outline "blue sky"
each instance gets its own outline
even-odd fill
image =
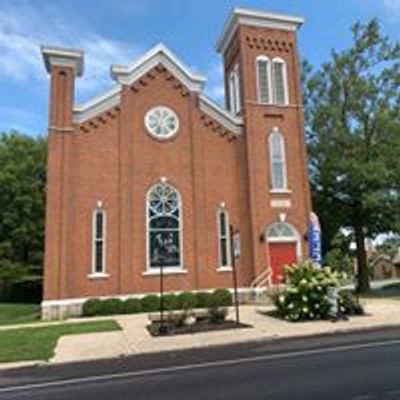
[[[215,53],[215,42],[231,9],[236,6],[244,6],[266,10],[303,16],[307,21],[299,33],[300,53],[316,66],[328,58],[331,48],[340,49],[346,47],[351,39],[349,28],[355,20],[366,21],[375,16],[380,19],[384,33],[396,40],[400,40],[400,0],[217,0],[18,0],[0,0],[0,132],[15,129],[34,135],[46,133],[47,125],[49,80],[43,65],[39,49],[40,43],[77,48],[85,51],[85,75],[77,81],[76,101],[82,102],[112,86],[113,82],[109,75],[109,64],[131,62],[152,46],[161,41],[171,48],[186,64],[208,77],[207,93],[218,101],[223,102],[221,57]]]

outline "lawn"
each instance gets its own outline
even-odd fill
[[[17,324],[28,323],[38,321],[40,318],[40,306],[36,304],[24,304],[4,303],[0,303],[0,326],[4,325]]]
[[[49,360],[54,354],[54,350],[58,340],[61,336],[65,335],[113,331],[121,329],[117,322],[113,320],[106,320],[104,321],[99,321],[76,323],[66,323],[58,325],[39,327],[31,327],[27,328],[11,329],[0,331],[0,362],[9,362],[35,360]]]

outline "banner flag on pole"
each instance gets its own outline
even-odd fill
[[[312,261],[320,266],[322,262],[321,233],[321,229],[318,217],[316,213],[312,212],[310,213],[309,230],[309,254]]]

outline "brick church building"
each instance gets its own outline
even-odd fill
[[[226,100],[225,108],[204,94],[205,77],[193,72],[164,44],[156,45],[139,59],[128,65],[111,65],[111,75],[116,83],[112,89],[82,104],[74,104],[74,80],[83,75],[84,55],[81,51],[50,47],[41,47],[45,65],[51,77],[48,148],[48,170],[43,318],[49,319],[78,314],[84,301],[93,297],[126,297],[159,291],[160,267],[164,270],[166,291],[205,290],[220,287],[232,288],[232,263],[229,225],[240,232],[241,255],[236,263],[239,289],[243,293],[280,282],[283,266],[308,256],[307,234],[309,214],[311,210],[305,142],[299,59],[296,34],[303,22],[302,18],[239,8],[230,15],[217,42],[217,51],[223,56]]]

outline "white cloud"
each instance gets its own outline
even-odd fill
[[[11,80],[23,83],[30,81],[48,81],[40,52],[40,45],[45,44],[76,48],[85,50],[85,74],[83,79],[78,80],[77,85],[78,97],[94,93],[112,84],[109,74],[110,64],[127,62],[138,56],[141,48],[97,34],[90,30],[89,21],[84,21],[67,15],[63,16],[55,13],[55,9],[44,6],[50,3],[35,2],[35,8],[27,2],[2,2],[0,9],[0,80]],[[73,26],[70,21],[74,21]]]

